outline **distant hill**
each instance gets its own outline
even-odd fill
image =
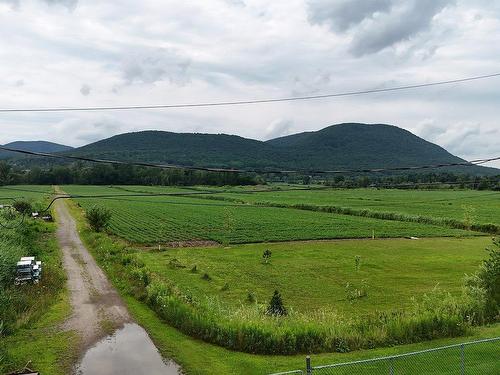
[[[347,123],[330,126],[318,131],[300,133],[263,142],[232,135],[218,134],[177,133],[158,131],[146,131],[122,134],[72,150],[67,154],[114,159],[215,167],[253,168],[316,169],[367,168],[425,165],[439,163],[448,163],[463,162],[464,160],[451,154],[441,147],[416,136],[410,132],[392,125],[376,124]],[[459,171],[477,174],[500,174],[498,169],[481,167],[459,167],[447,168],[451,171]]]
[[[177,164],[192,166],[225,167],[248,169],[252,168],[311,169],[319,170],[372,168],[422,165],[462,162],[465,160],[451,154],[441,147],[416,136],[410,132],[392,125],[378,124],[345,123],[330,126],[318,131],[299,133],[262,142],[233,135],[219,134],[180,133],[158,131],[145,131],[121,134],[79,148],[67,150],[67,146],[51,144],[66,150],[42,148],[44,152],[60,152],[64,154],[127,161],[134,161]],[[475,166],[443,168],[438,170],[484,175],[500,174],[498,169]],[[23,160],[24,166],[52,163],[64,163],[60,161],[36,158]]]
[[[72,147],[50,142],[44,141],[16,141],[3,145],[3,146],[15,149],[20,149],[20,150],[36,152],[53,153],[61,152],[66,151],[73,149]],[[17,158],[22,157],[22,154],[16,153],[0,150],[0,159]]]
[[[269,140],[268,144],[289,151],[289,162],[303,168],[328,168],[332,167],[361,168],[371,168],[383,166],[390,167],[420,165],[439,163],[448,163],[463,162],[464,160],[451,154],[441,147],[416,136],[408,131],[392,125],[378,124],[371,125],[356,123],[346,123],[330,126],[318,131],[301,133]]]

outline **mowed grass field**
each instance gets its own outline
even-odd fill
[[[421,223],[403,222],[285,208],[269,207],[204,199],[194,196],[161,196],[134,197],[123,195],[143,192],[160,193],[192,193],[194,189],[170,188],[72,186],[61,187],[66,193],[78,195],[116,195],[108,198],[74,198],[85,209],[97,204],[109,208],[113,214],[110,225],[111,232],[134,243],[151,244],[162,242],[201,240],[209,240],[221,243],[250,243],[254,242],[351,238],[368,238],[407,237],[472,236],[478,233]]]
[[[227,248],[179,248],[161,252],[155,251],[138,251],[138,255],[145,263],[147,268],[163,279],[172,281],[181,289],[199,299],[208,295],[218,296],[223,302],[235,308],[246,303],[247,293],[252,292],[259,303],[267,303],[276,288],[281,292],[287,307],[302,312],[312,313],[327,309],[358,315],[363,313],[408,307],[412,302],[412,298],[420,299],[424,293],[429,293],[436,287],[454,294],[460,294],[464,274],[474,272],[485,255],[484,248],[492,242],[488,236],[464,239],[451,238],[414,240],[400,239],[372,240],[351,240],[238,245]],[[358,288],[365,284],[367,293],[366,297],[350,301],[346,297],[346,283]],[[273,252],[269,264],[263,264],[262,255],[267,248]],[[355,256],[360,256],[360,266],[358,271],[355,265]],[[203,273],[210,275],[211,281],[202,280]],[[197,274],[191,271],[196,264]]]
[[[40,185],[16,185],[14,186],[0,186],[0,204],[11,204],[14,198],[15,199],[23,198],[32,202],[39,202],[43,201],[46,197],[52,194],[53,190],[52,186]]]

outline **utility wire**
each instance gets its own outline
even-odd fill
[[[200,107],[210,107],[221,106],[244,105],[283,102],[320,99],[369,94],[422,88],[426,87],[467,82],[471,81],[499,77],[500,73],[494,73],[492,74],[475,76],[458,79],[432,82],[428,83],[400,86],[385,88],[343,92],[326,94],[301,96],[265,99],[230,101],[195,103],[165,104],[155,105],[140,105],[118,106],[86,107],[62,107],[40,108],[4,108],[0,109],[0,113],[25,112],[58,112],[91,111],[126,110],[151,109],[189,108]]]
[[[271,174],[308,174],[312,175],[319,174],[336,174],[359,173],[374,173],[394,171],[401,171],[427,169],[431,169],[454,166],[471,166],[478,165],[493,161],[500,160],[500,156],[486,159],[479,159],[468,161],[453,163],[442,163],[430,165],[409,166],[363,169],[324,170],[301,170],[257,169],[233,169],[223,168],[201,167],[171,164],[160,164],[141,162],[123,161],[113,160],[58,154],[45,153],[16,149],[4,146],[0,146],[0,150],[9,151],[34,156],[38,156],[51,158],[75,160],[82,161],[115,165],[124,165],[165,169],[174,169],[226,173],[248,173]]]

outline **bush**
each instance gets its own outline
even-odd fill
[[[13,204],[12,205],[13,208],[20,213],[26,215],[31,215],[33,209],[31,203],[25,200],[15,200]]]
[[[483,261],[478,272],[473,275],[466,278],[466,290],[470,296],[478,300],[483,300],[487,319],[492,320],[500,318],[500,239],[494,238],[492,247],[485,249],[489,252],[489,257]]]
[[[85,216],[90,226],[95,232],[99,232],[108,227],[112,215],[111,211],[104,207],[98,206],[94,206],[85,212]]]

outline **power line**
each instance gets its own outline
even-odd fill
[[[141,162],[123,161],[103,159],[98,159],[87,157],[58,154],[45,153],[15,149],[3,146],[0,146],[0,150],[10,151],[27,155],[61,159],[65,159],[107,164],[116,165],[125,165],[141,167],[147,167],[163,169],[175,169],[225,173],[247,173],[270,174],[308,174],[312,175],[323,174],[337,174],[360,173],[373,173],[397,171],[406,171],[426,169],[431,169],[455,166],[473,166],[482,164],[493,161],[500,160],[500,156],[491,158],[452,163],[443,163],[428,165],[412,166],[390,167],[359,169],[327,170],[290,170],[268,169],[233,169],[223,168],[201,167],[171,164],[160,164]]]
[[[208,107],[222,106],[243,105],[270,103],[320,99],[361,95],[385,92],[397,91],[421,88],[442,85],[467,82],[471,81],[499,77],[500,73],[494,73],[492,74],[475,76],[458,79],[432,82],[428,83],[400,86],[385,88],[343,92],[326,94],[264,99],[246,100],[193,103],[167,104],[151,105],[142,105],[87,107],[62,107],[40,108],[4,108],[0,109],[0,113],[27,112],[63,112],[86,111],[132,110],[145,109],[160,109],[183,108]]]

